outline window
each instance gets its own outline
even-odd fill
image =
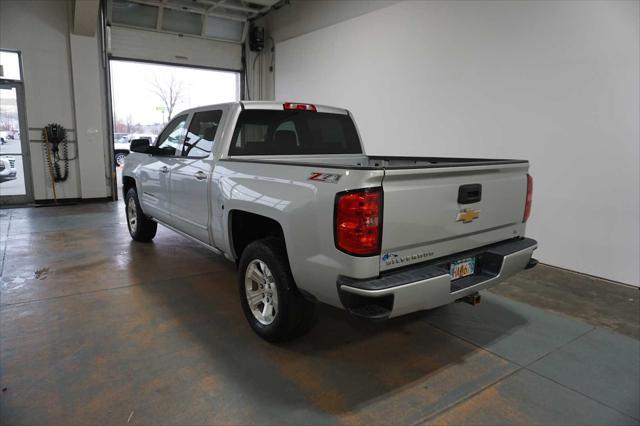
[[[155,29],[157,24],[158,8],[147,5],[134,3],[124,0],[114,0],[111,2],[112,16],[113,22],[131,26],[146,28]]]
[[[184,139],[187,115],[182,115],[170,122],[157,139],[156,145],[162,152],[163,155],[171,156],[176,155],[176,151]]]
[[[199,37],[221,39],[236,42],[243,42],[244,34],[253,19],[257,18],[277,0],[145,0],[111,0],[108,2],[110,13],[108,17],[108,24],[136,27],[180,34],[188,34]]]
[[[0,50],[0,79],[15,80],[22,80],[20,65],[20,57],[18,52]]]
[[[299,140],[295,124],[293,121],[285,121],[278,125],[278,126],[275,131],[276,133],[280,131],[286,132],[290,132],[290,134],[291,138],[295,137],[295,142],[296,146],[299,146]]]
[[[114,140],[117,144],[118,136],[136,137],[147,136],[155,140],[171,119],[168,118],[169,110],[167,106],[172,100],[176,101],[171,111],[171,118],[185,114],[184,111],[199,108],[204,110],[204,106],[238,101],[240,97],[240,73],[198,68],[120,60],[110,60],[111,73],[112,111]],[[181,152],[175,154],[180,156]]]
[[[188,11],[180,11],[167,8],[163,10],[162,25],[163,30],[184,34],[188,34],[201,35],[203,19],[201,14],[186,12]],[[195,1],[190,4],[196,5]]]
[[[246,123],[241,126],[237,125],[236,129],[236,133],[234,136],[235,143],[233,144],[235,151],[241,151],[245,149],[253,147],[257,150],[266,137],[269,125],[263,124]]]
[[[327,154],[357,154],[362,153],[360,142],[353,122],[348,115],[302,111],[250,110],[241,111],[234,133],[229,155],[241,156],[246,155],[282,155]]]
[[[183,147],[182,156],[192,158],[205,158],[212,152],[215,137],[222,115],[222,110],[215,110],[195,113],[190,125]]]

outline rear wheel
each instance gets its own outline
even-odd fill
[[[135,241],[144,242],[149,242],[155,237],[157,230],[157,223],[146,216],[143,212],[140,206],[136,190],[132,188],[128,190],[125,199],[125,206],[128,228],[131,236]]]
[[[249,244],[243,252],[240,261],[239,286],[241,302],[245,316],[253,330],[261,337],[272,342],[289,340],[303,334],[310,329],[313,324],[315,309],[315,303],[304,299],[295,286],[289,266],[284,243],[278,238],[266,238]]]

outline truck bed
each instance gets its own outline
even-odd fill
[[[521,160],[430,157],[413,157],[346,155],[314,156],[287,156],[252,158],[230,158],[229,161],[252,162],[311,168],[302,172],[334,172],[340,174],[340,170],[346,170],[356,174],[374,170],[382,172],[380,183],[384,192],[380,265],[380,271],[393,269],[510,239],[524,236],[524,226],[523,215],[527,190],[528,161]],[[470,189],[476,195],[465,200],[461,193]]]
[[[379,156],[347,155],[323,156],[314,155],[312,156],[272,156],[238,157],[229,157],[223,160],[258,163],[268,163],[286,165],[294,165],[346,169],[376,170],[383,169],[388,170],[411,169],[457,167],[501,165],[527,163],[527,160],[499,159],[459,158],[451,157],[423,157]]]

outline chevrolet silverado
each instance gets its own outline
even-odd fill
[[[459,301],[479,302],[478,292],[538,263],[531,257],[538,244],[524,235],[532,198],[532,180],[525,160],[374,156],[366,155],[351,113],[344,109],[303,103],[244,101],[190,109],[174,117],[153,143],[143,139],[133,140],[123,171],[123,189],[128,227],[133,240],[147,242],[155,237],[158,222],[236,263],[241,304],[251,328],[263,338],[272,342],[293,338],[311,328],[316,302],[328,303],[359,317],[382,320]]]

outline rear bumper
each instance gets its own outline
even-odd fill
[[[536,266],[532,259],[532,253],[537,247],[537,243],[534,239],[525,238],[505,241],[429,262],[384,273],[377,278],[361,280],[340,276],[337,281],[339,295],[344,308],[356,315],[376,319],[383,319],[402,315],[421,310],[429,309],[448,304],[483,289],[489,288],[526,268]],[[451,261],[476,256],[477,272],[473,275],[452,281],[448,271]]]

